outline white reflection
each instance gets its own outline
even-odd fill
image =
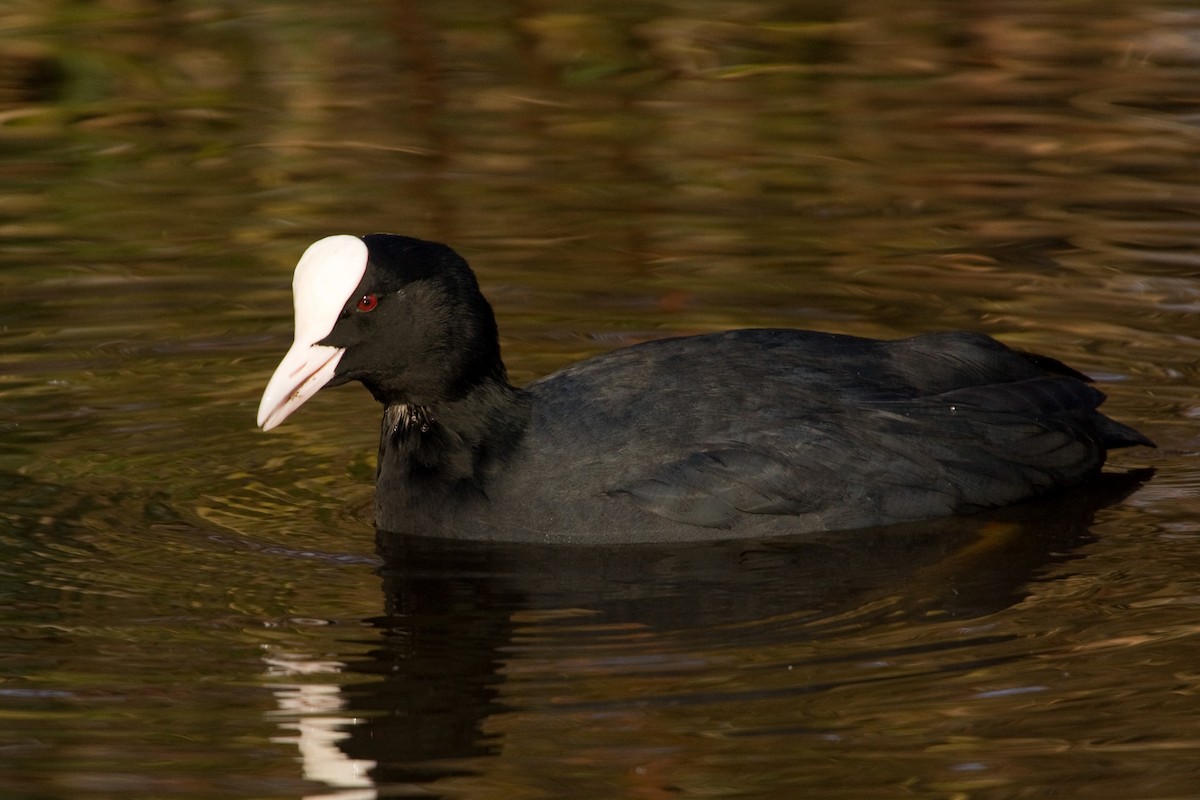
[[[305,779],[328,785],[334,791],[305,796],[305,800],[374,800],[379,796],[369,773],[376,761],[349,758],[336,744],[349,737],[346,728],[361,723],[360,719],[339,714],[346,706],[337,683],[291,683],[279,681],[290,677],[340,673],[344,665],[337,661],[319,660],[304,655],[268,652],[265,658],[268,677],[273,681],[270,687],[280,708],[270,715],[280,719],[278,725],[290,735],[275,737],[271,741],[294,744],[298,747]]]

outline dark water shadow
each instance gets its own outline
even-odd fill
[[[379,633],[378,646],[342,671],[370,677],[343,687],[347,712],[360,720],[337,745],[347,757],[375,762],[371,777],[377,786],[422,784],[475,770],[467,760],[496,753],[502,742],[483,733],[487,717],[506,710],[498,699],[505,664],[521,657],[519,630],[531,616],[552,621],[562,613],[562,638],[596,636],[579,630],[579,620],[613,629],[639,628],[683,648],[758,647],[827,637],[852,614],[854,625],[868,627],[883,619],[968,619],[988,615],[1020,601],[1045,568],[1079,557],[1078,549],[1096,538],[1089,530],[1096,510],[1120,501],[1151,476],[1147,471],[1105,477],[1085,487],[984,515],[881,529],[838,533],[820,539],[722,542],[681,546],[572,547],[461,542],[377,533],[385,613],[368,621]]]

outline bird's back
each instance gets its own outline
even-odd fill
[[[1083,480],[1103,466],[1107,448],[1150,443],[1143,436],[1095,411],[1104,398],[1082,375],[1052,359],[1015,352],[983,334],[942,333],[889,342],[793,330],[745,330],[645,343],[589,359],[530,385],[534,415],[524,441],[494,489],[496,505],[521,511],[507,515],[509,525],[541,527],[548,538],[581,530],[589,541],[713,538],[717,535],[759,535],[881,525],[990,508]]]

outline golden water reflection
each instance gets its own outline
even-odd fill
[[[418,789],[465,797],[639,796],[1008,797],[1019,791],[1125,797],[1194,793],[1197,490],[1200,339],[1196,325],[1200,14],[1187,2],[950,4],[755,0],[738,4],[393,2],[228,4],[111,0],[86,4],[19,0],[0,8],[0,618],[0,793],[93,799],[140,791],[176,797],[363,797]],[[1157,467],[1153,481],[1056,538],[1046,517],[968,526],[912,550],[859,548],[839,557],[782,546],[742,553],[690,552],[580,570],[556,584],[530,567],[563,568],[566,558],[503,556],[473,572],[435,560],[415,575],[375,554],[368,519],[377,409],[353,388],[321,393],[294,427],[269,437],[253,433],[256,398],[291,330],[288,279],[298,253],[320,235],[385,229],[448,241],[470,258],[498,312],[510,373],[522,383],[592,353],[655,336],[755,325],[787,325],[880,336],[969,327],[1066,360],[1098,378],[1114,413],[1159,441],[1157,453],[1120,453],[1115,468]]]

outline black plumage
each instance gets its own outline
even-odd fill
[[[1079,373],[1049,357],[1015,351],[984,335],[951,331],[888,342],[800,330],[756,329],[646,342],[583,361],[520,389],[509,384],[500,354],[495,319],[466,262],[444,244],[378,233],[366,237],[366,270],[322,344],[345,350],[329,384],[360,380],[384,406],[377,480],[377,524],[384,529],[446,537],[593,542],[665,541],[800,533],[881,525],[979,511],[1082,482],[1100,471],[1108,449],[1151,443],[1147,438],[1097,411],[1105,396]],[[378,306],[362,314],[354,300],[377,295]]]

